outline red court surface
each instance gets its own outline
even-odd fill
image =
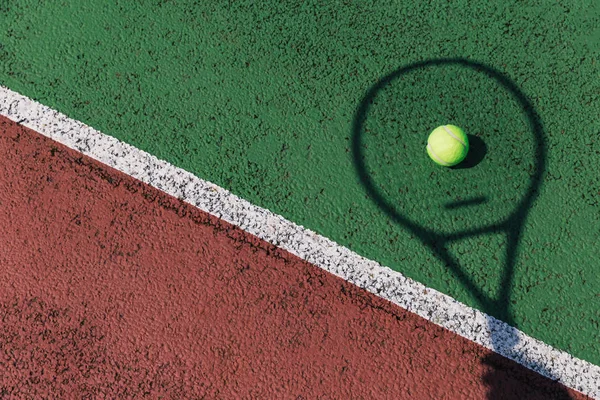
[[[0,314],[0,395],[37,398],[97,397],[248,398],[332,399],[336,398],[539,399],[586,397],[356,287],[233,226],[14,123],[0,117],[0,227],[1,247]]]

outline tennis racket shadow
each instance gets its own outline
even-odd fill
[[[487,65],[461,58],[427,60],[402,67],[382,78],[371,87],[363,98],[356,112],[353,123],[352,144],[353,163],[359,179],[369,198],[395,223],[400,225],[421,241],[477,300],[482,311],[489,315],[488,327],[490,331],[491,346],[495,352],[483,359],[487,372],[483,380],[488,388],[488,399],[530,398],[535,399],[571,399],[567,388],[557,382],[556,378],[542,365],[528,364],[529,370],[523,372],[524,368],[511,359],[517,360],[521,358],[518,348],[520,340],[518,331],[499,322],[503,321],[511,327],[516,325],[511,307],[511,292],[518,251],[526,218],[538,194],[546,164],[546,153],[545,136],[540,118],[531,103],[515,83],[502,73]],[[409,73],[423,69],[441,68],[446,66],[459,67],[480,72],[495,80],[509,92],[524,112],[535,144],[535,158],[529,187],[512,213],[499,223],[474,229],[450,233],[440,233],[418,223],[402,214],[377,186],[367,167],[363,140],[364,126],[377,94],[389,84]],[[467,237],[503,232],[507,239],[506,253],[498,296],[491,298],[480,288],[447,248],[450,243]],[[487,147],[482,139],[470,136],[472,146],[468,158],[454,169],[476,168],[486,155]]]

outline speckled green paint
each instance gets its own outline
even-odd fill
[[[474,307],[480,306],[476,298],[409,231],[395,223],[369,199],[356,174],[350,150],[354,113],[369,88],[380,78],[403,66],[426,58],[463,57],[489,65],[506,74],[527,95],[541,117],[546,134],[547,160],[541,189],[525,224],[510,292],[515,325],[528,334],[596,364],[600,364],[600,246],[600,63],[600,11],[592,0],[565,7],[545,1],[467,2],[325,2],[238,1],[234,2],[154,1],[56,1],[12,0],[0,7],[0,83],[226,188],[256,204],[269,209]],[[534,155],[521,111],[494,82],[463,70],[438,68],[390,86],[366,121],[381,135],[368,137],[368,164],[390,201],[396,201],[417,220],[440,231],[451,232],[464,224],[477,224],[503,217],[527,180],[528,163]],[[439,122],[440,115],[453,118],[470,133],[480,136],[489,148],[485,159],[473,169],[452,170],[458,180],[446,180],[448,193],[468,197],[472,190],[489,189],[494,196],[481,213],[466,209],[443,215],[428,211],[430,175],[446,173],[428,161],[424,147],[430,123]],[[448,247],[483,292],[492,297],[499,291],[506,237],[499,233],[468,237]],[[442,189],[437,200],[446,202]]]

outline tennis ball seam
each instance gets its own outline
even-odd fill
[[[443,160],[434,152],[432,147],[430,143],[429,144],[428,142],[427,147],[430,152],[430,154],[434,156],[438,162],[444,166],[448,166],[451,164]]]
[[[462,139],[458,137],[449,129],[447,125],[444,125],[443,128],[450,136],[461,143],[466,150],[466,144]]]
[[[465,157],[469,147],[467,138],[462,129],[453,125],[441,125],[431,133],[427,142],[427,151],[432,159],[439,165],[448,167],[459,164]],[[439,152],[441,148],[442,153],[436,153],[434,150],[434,146]],[[446,161],[446,157],[441,156],[446,156],[451,159]],[[443,133],[447,133],[448,137],[445,137]],[[431,141],[433,137],[433,144]],[[455,128],[457,132],[454,131]]]

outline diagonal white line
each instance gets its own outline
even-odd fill
[[[8,89],[0,85],[0,114],[107,165],[133,177],[239,227],[250,233],[399,306],[451,331],[517,362],[524,366],[594,398],[600,399],[600,367],[552,347],[498,320],[375,262],[367,259],[336,243],[265,209],[258,207],[220,187],[116,139]]]

